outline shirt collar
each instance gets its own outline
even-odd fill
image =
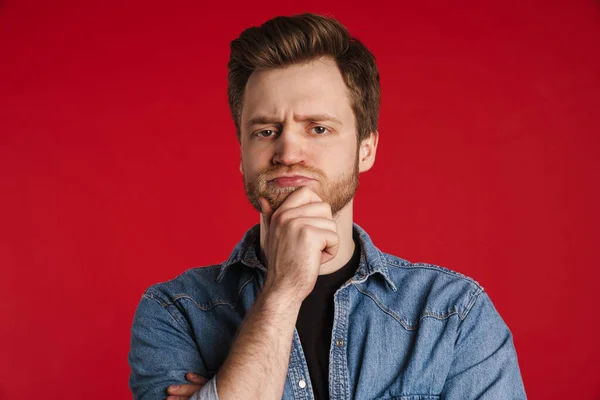
[[[390,276],[387,265],[383,260],[383,254],[373,243],[366,231],[357,224],[353,222],[353,233],[355,238],[358,238],[361,248],[361,253],[359,266],[352,281],[363,281],[376,274],[382,275],[391,290],[398,291]],[[220,282],[231,265],[235,264],[240,262],[245,265],[252,268],[257,268],[266,273],[266,269],[259,260],[256,252],[260,238],[260,225],[256,224],[247,231],[235,247],[227,260],[221,264],[220,272],[217,281]]]

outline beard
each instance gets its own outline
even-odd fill
[[[333,218],[353,199],[359,184],[359,173],[358,152],[357,152],[353,170],[339,178],[330,181],[321,170],[311,167],[284,166],[280,165],[261,172],[258,175],[255,179],[249,179],[243,172],[244,188],[247,196],[251,204],[257,211],[262,212],[258,198],[263,197],[268,201],[272,208],[273,212],[277,210],[290,194],[302,186],[288,187],[279,187],[273,182],[268,182],[282,174],[297,174],[306,176],[313,179],[319,183],[318,189],[313,189],[322,200],[330,205]]]

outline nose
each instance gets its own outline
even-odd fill
[[[275,165],[279,164],[286,165],[292,165],[302,163],[305,161],[307,144],[301,133],[289,128],[284,128],[275,141],[275,153],[272,162]]]

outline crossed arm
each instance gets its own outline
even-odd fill
[[[483,295],[477,302],[461,328],[456,347],[456,357],[442,393],[442,398],[446,400],[479,398],[484,399],[525,399],[526,397],[510,332],[495,310],[487,295]],[[173,384],[167,386],[167,400],[187,400],[202,389],[209,380],[200,374],[188,372],[184,375],[188,383]],[[153,397],[135,397],[146,399],[159,399],[157,391]],[[164,398],[164,389],[166,385],[162,385],[159,389]],[[177,376],[184,376],[179,368],[176,372]],[[169,375],[171,371],[162,371]],[[256,364],[250,361],[249,365]]]
[[[281,399],[286,378],[293,334],[301,301],[293,302],[281,298],[278,293],[265,289],[258,297],[244,321],[224,363],[215,377],[208,379],[208,370],[180,310],[172,305],[166,307],[149,293],[143,297],[135,316],[132,331],[132,342],[129,358],[131,368],[130,387],[136,400],[176,399],[186,399],[199,392],[194,398],[214,400],[218,397],[222,399],[254,398]],[[182,381],[185,375],[187,382]]]

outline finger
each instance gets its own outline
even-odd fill
[[[194,384],[201,385],[203,385],[207,383],[209,379],[206,378],[200,375],[196,374],[192,372],[190,372],[186,374],[186,379]]]
[[[337,225],[335,221],[331,219],[319,217],[303,216],[302,217],[298,217],[289,222],[288,227],[292,227],[292,229],[300,229],[308,226],[332,232],[337,234]]]
[[[288,196],[275,213],[279,214],[288,209],[295,208],[300,206],[306,204],[314,202],[323,202],[323,200],[312,190],[307,186],[302,186],[301,188],[296,190]]]
[[[321,265],[333,259],[337,255],[339,248],[339,235],[335,232],[328,230],[317,228],[312,226],[307,229],[313,232],[307,233],[312,238],[316,238],[318,241],[319,247],[322,251],[321,256]]]
[[[202,385],[190,384],[180,384],[176,385],[171,385],[167,388],[167,392],[169,395],[189,397],[191,396],[202,388]]]
[[[318,202],[316,203],[310,203],[306,204],[293,208],[285,210],[279,217],[280,222],[289,221],[297,218],[306,217],[314,217],[325,218],[334,221],[332,216],[331,207],[328,203],[322,202]]]
[[[321,255],[321,259],[320,261],[321,265],[326,263],[330,261],[335,258],[339,250],[339,242],[340,241],[337,240],[333,241],[328,241],[326,248],[322,251]]]

